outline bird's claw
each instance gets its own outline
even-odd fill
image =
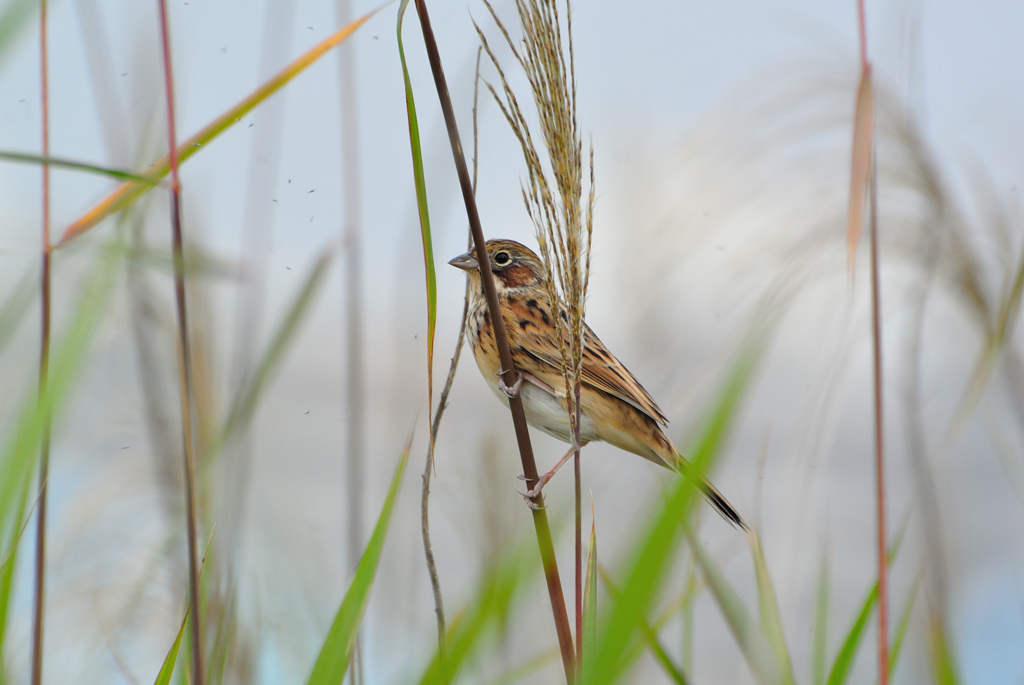
[[[542,475],[538,480],[538,484],[532,488],[524,492],[517,489],[516,490],[525,500],[530,509],[535,510],[541,510],[547,508],[542,499],[540,504],[534,500],[540,499],[544,485],[547,483],[547,479]],[[518,479],[526,481],[530,480],[524,474],[519,474]]]
[[[524,379],[522,374],[511,387],[506,384],[503,377],[504,373],[507,373],[503,370],[499,370],[498,373],[499,378],[498,387],[507,397],[514,398],[518,396]]]

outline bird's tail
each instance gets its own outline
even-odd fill
[[[717,511],[720,515],[730,523],[745,531],[749,530],[737,511],[726,499],[707,479],[703,479],[702,483],[700,487],[701,493],[705,498]]]

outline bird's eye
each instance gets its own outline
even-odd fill
[[[500,265],[504,265],[510,263],[510,255],[506,252],[502,251],[497,253],[494,258],[496,264]]]

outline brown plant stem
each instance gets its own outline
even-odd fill
[[[167,111],[167,127],[169,151],[168,160],[172,179],[171,188],[171,219],[173,239],[173,259],[176,303],[178,323],[178,352],[185,474],[187,536],[189,571],[189,596],[192,607],[191,632],[192,684],[205,685],[201,631],[201,607],[197,558],[195,500],[196,478],[196,465],[192,424],[192,379],[184,272],[183,244],[180,211],[180,182],[178,170],[174,108],[174,94],[166,0],[158,0],[164,70]]]
[[[878,250],[877,203],[877,171],[873,151],[872,156],[870,190],[870,212],[872,295],[872,318],[874,373],[875,432],[877,512],[878,566],[878,596],[879,618],[878,643],[879,684],[886,685],[889,681],[888,612],[888,555],[886,545],[886,514],[884,458],[883,384],[881,336],[879,255]]]
[[[575,397],[573,408],[575,413],[574,432],[574,460],[575,512],[575,617],[577,682],[582,682],[583,670],[583,576],[582,560],[583,556],[582,537],[581,471],[580,446],[580,404],[581,384],[577,382],[574,393]]]
[[[42,417],[38,490],[38,506],[36,523],[31,671],[30,679],[31,685],[40,685],[42,678],[43,637],[45,593],[45,568],[48,470],[50,445],[50,420],[48,414]],[[50,218],[49,214],[50,200],[49,165],[42,164],[41,269],[41,330],[38,387],[38,401],[42,403],[47,392],[50,339],[51,309],[51,249],[49,233]],[[40,0],[40,66],[42,157],[49,157],[48,87],[47,51],[47,0]]]
[[[434,459],[434,443],[429,443],[424,471],[422,477],[421,506],[421,527],[425,556],[434,599],[438,636],[438,651],[443,666],[447,656],[446,633],[446,623],[441,588],[429,533],[429,500],[431,475],[435,468]],[[467,275],[462,314],[455,350],[451,360],[448,375],[440,396],[438,406],[433,421],[431,434],[436,438],[454,379],[460,357],[465,335],[471,293],[469,279]],[[479,69],[482,49],[478,48],[475,73],[473,109],[473,176],[472,183],[474,196],[476,192],[478,164],[478,121]],[[471,249],[473,241],[472,232],[468,231],[468,244]]]
[[[877,530],[878,588],[878,653],[879,685],[889,685],[888,613],[888,561],[886,527],[884,454],[883,386],[880,303],[880,286],[878,240],[877,195],[877,165],[873,126],[868,133],[871,137],[869,171],[869,224],[871,248],[871,282],[875,428],[876,514]],[[859,39],[862,77],[861,83],[870,83],[872,68],[868,55],[866,31],[866,13],[864,0],[857,0]]]
[[[486,255],[485,241],[455,118],[454,111],[429,18],[425,0],[415,0],[430,64],[444,117],[476,249],[478,255]],[[539,495],[531,500],[538,507],[532,512],[555,622],[566,678],[571,683],[575,681],[575,656],[571,632],[546,513],[543,507],[543,496]],[[478,259],[484,289],[506,384],[512,387],[519,379],[519,374],[514,365],[488,259]],[[526,482],[536,482],[539,477],[533,453],[521,397],[513,397],[509,402]]]

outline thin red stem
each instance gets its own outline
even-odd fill
[[[880,287],[877,212],[877,175],[873,150],[872,157],[870,195],[870,213],[873,334],[874,359],[876,464],[877,522],[879,605],[878,652],[880,685],[888,685],[889,677],[888,632],[888,561],[886,523],[884,456],[883,388],[880,304]]]
[[[465,159],[451,100],[426,6],[425,0],[416,0],[424,41],[443,114],[477,254],[486,254],[486,247],[469,171]],[[575,681],[575,651],[546,511],[543,507],[543,495],[539,495],[532,500],[538,506],[533,511],[535,528],[555,623],[566,679],[571,683]],[[488,259],[481,259],[479,268],[494,332],[506,384],[512,387],[520,377],[514,365]],[[509,402],[526,483],[536,483],[539,478],[521,397],[513,397]]]
[[[859,32],[859,43],[862,70],[868,68],[868,58],[866,32],[866,13],[864,0],[857,0]]]
[[[884,455],[883,369],[881,338],[881,317],[877,201],[877,167],[875,149],[872,130],[869,195],[870,207],[872,322],[873,344],[875,423],[875,453],[877,520],[878,596],[879,615],[878,634],[878,664],[880,685],[888,685],[889,680],[888,613],[888,561],[886,523]],[[871,67],[868,55],[866,29],[866,13],[864,0],[857,0],[859,37],[862,73],[867,74]]]
[[[581,469],[580,450],[575,450],[574,455],[575,489],[575,589],[576,600],[575,605],[575,615],[577,674],[577,682],[581,682],[581,674],[583,659],[582,608],[583,602],[582,537],[581,496]]]
[[[196,466],[192,425],[192,385],[184,272],[183,246],[180,209],[180,184],[176,144],[174,94],[166,0],[158,0],[160,19],[167,109],[167,126],[169,150],[168,158],[171,175],[171,215],[178,329],[179,380],[181,397],[185,471],[187,539],[189,560],[189,593],[192,610],[191,627],[192,684],[204,685],[205,679],[201,633],[201,604],[200,600],[195,506]]]
[[[38,506],[36,524],[34,579],[31,685],[40,685],[42,678],[45,584],[47,500],[47,489],[50,443],[50,423],[48,413],[42,417],[38,490]],[[51,248],[49,235],[50,221],[50,182],[49,165],[44,163],[42,167],[41,270],[41,334],[38,388],[38,402],[43,403],[47,394],[51,313],[51,275],[50,266]],[[47,28],[47,9],[46,0],[40,0],[40,61],[42,152],[44,159],[49,157]]]

